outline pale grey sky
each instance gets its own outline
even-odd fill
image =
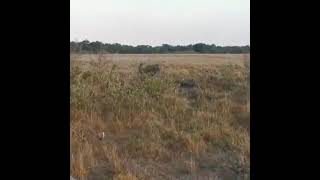
[[[179,44],[184,45],[200,42],[219,45],[250,45],[250,0],[70,0],[71,11],[70,18],[70,40],[76,40],[80,41],[86,39],[93,41],[101,41],[105,43],[118,43],[132,45],[144,44],[149,45],[160,45],[165,43],[175,45]]]

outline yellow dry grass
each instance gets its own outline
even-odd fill
[[[130,180],[141,179],[205,179],[209,177],[213,179],[249,179],[250,167],[250,112],[248,108],[250,104],[250,88],[249,55],[71,55],[71,69],[70,73],[71,85],[71,145],[71,174],[79,180],[94,179],[126,179]],[[155,76],[143,76],[137,72],[139,63],[146,62],[151,63],[160,63],[160,73]],[[182,91],[179,82],[184,79],[193,79],[197,86]],[[98,133],[105,132],[105,137],[101,140]]]

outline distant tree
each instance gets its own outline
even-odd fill
[[[168,53],[169,51],[169,46],[167,44],[163,44],[160,48],[160,53]]]
[[[211,47],[208,45],[202,43],[198,43],[194,45],[193,46],[193,50],[196,52],[202,53],[206,53],[210,52]]]
[[[185,46],[180,45],[174,46],[168,44],[164,44],[160,46],[156,46],[154,47],[147,45],[129,46],[131,45],[122,45],[118,43],[111,44],[99,42],[100,41],[91,42],[86,40],[79,42],[73,42],[75,41],[70,42],[70,51],[80,53],[97,53],[101,52],[110,53],[124,53],[122,54],[132,53],[136,54],[141,53],[151,54],[152,53],[190,53],[194,52],[201,53],[250,53],[250,46],[224,46],[224,47],[213,44],[210,45],[202,43],[198,43],[193,45],[192,44]]]

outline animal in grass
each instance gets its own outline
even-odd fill
[[[153,76],[158,73],[160,72],[160,66],[161,65],[157,64],[144,65],[144,63],[140,63],[139,66],[139,73],[141,74],[145,74]]]
[[[105,137],[105,132],[100,132],[98,135],[98,139],[101,140],[103,140]]]

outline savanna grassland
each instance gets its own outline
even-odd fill
[[[132,180],[143,179],[250,179],[250,58],[248,54],[235,55],[221,54],[193,54],[123,55],[119,54],[87,55],[71,54],[71,67],[70,71],[71,91],[70,103],[71,109],[70,151],[71,163],[71,175],[79,180],[104,179]]]

